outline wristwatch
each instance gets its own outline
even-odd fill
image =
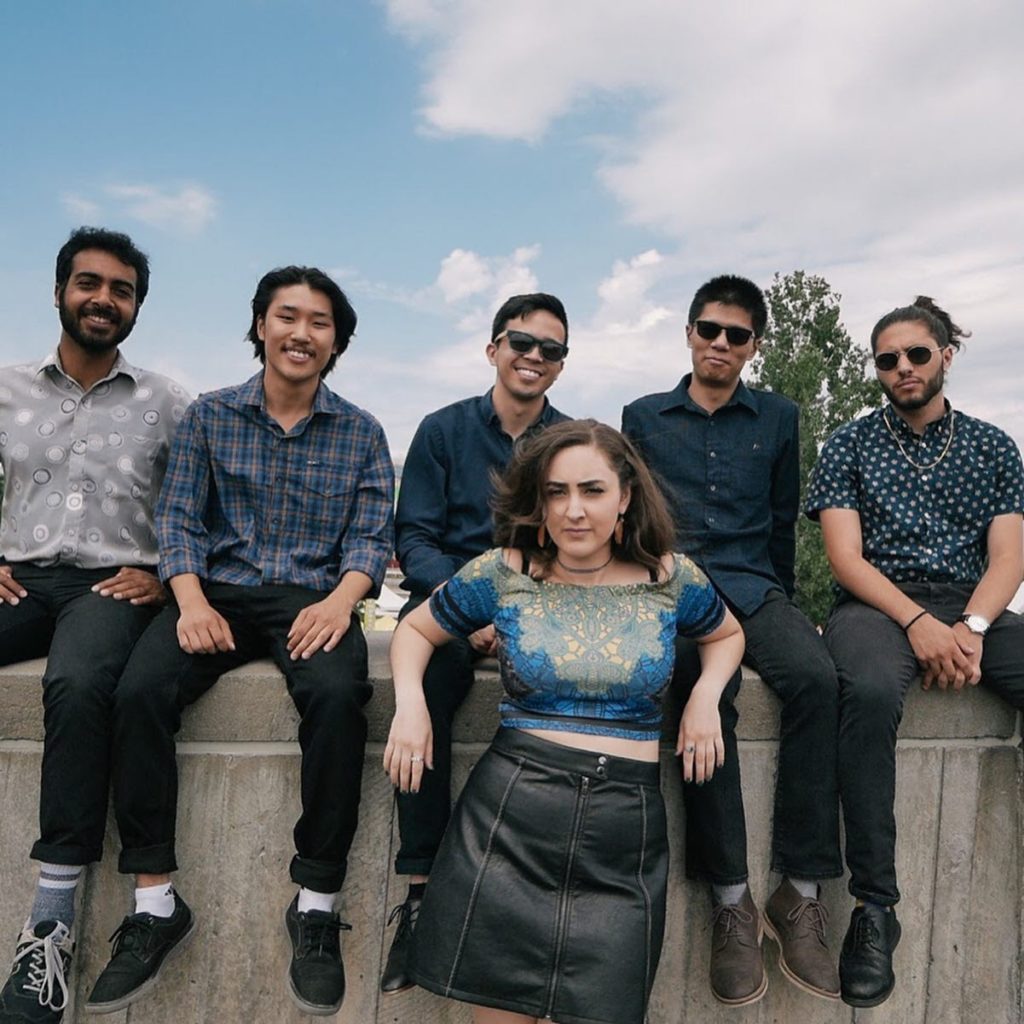
[[[985,636],[990,627],[990,622],[980,615],[966,612],[959,617],[959,621],[964,623],[970,632],[979,636]]]

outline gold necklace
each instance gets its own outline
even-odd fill
[[[895,441],[902,455],[909,464],[919,471],[929,471],[939,465],[950,451],[954,435],[954,421],[955,411],[950,409],[950,423],[948,439],[942,451],[934,461],[926,465],[922,465],[914,461],[907,452],[895,430],[889,421],[886,408],[882,412],[882,419],[887,429]]]

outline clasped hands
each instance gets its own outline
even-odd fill
[[[908,627],[907,636],[922,671],[922,688],[928,690],[935,684],[941,689],[952,688],[959,691],[964,685],[976,685],[981,679],[980,665],[983,649],[983,637],[968,630],[966,625],[958,622],[952,627],[946,625],[930,614],[926,614]]]

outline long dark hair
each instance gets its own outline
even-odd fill
[[[910,306],[902,307],[892,310],[878,321],[871,334],[871,348],[875,351],[878,338],[883,331],[894,324],[903,322],[920,323],[924,325],[940,348],[949,346],[958,351],[964,339],[970,337],[971,332],[965,330],[953,322],[949,314],[935,303],[931,297],[919,295]]]
[[[618,431],[593,419],[563,422],[549,427],[520,444],[503,475],[494,475],[494,495],[492,502],[495,524],[495,540],[498,546],[521,549],[531,562],[546,570],[554,560],[558,551],[549,538],[542,547],[538,541],[538,529],[544,520],[545,486],[552,460],[562,450],[578,446],[593,446],[602,453],[617,476],[621,487],[630,491],[630,502],[624,515],[622,544],[612,541],[614,554],[622,560],[642,565],[656,573],[660,570],[662,557],[673,549],[674,531],[667,505],[649,470],[632,444]]]

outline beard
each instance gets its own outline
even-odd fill
[[[115,308],[103,309],[92,303],[85,303],[76,313],[65,304],[63,293],[59,299],[59,317],[62,328],[69,337],[83,349],[93,354],[103,354],[116,348],[128,337],[134,326],[136,317],[132,317],[130,321],[125,322]],[[115,329],[111,335],[99,337],[92,334],[89,328],[81,322],[86,313],[100,311],[109,316]]]
[[[940,360],[938,369],[934,375],[923,383],[923,389],[919,395],[911,398],[902,398],[895,394],[893,389],[880,382],[883,391],[894,408],[909,412],[915,411],[926,406],[934,397],[942,391],[944,384],[944,368]]]

